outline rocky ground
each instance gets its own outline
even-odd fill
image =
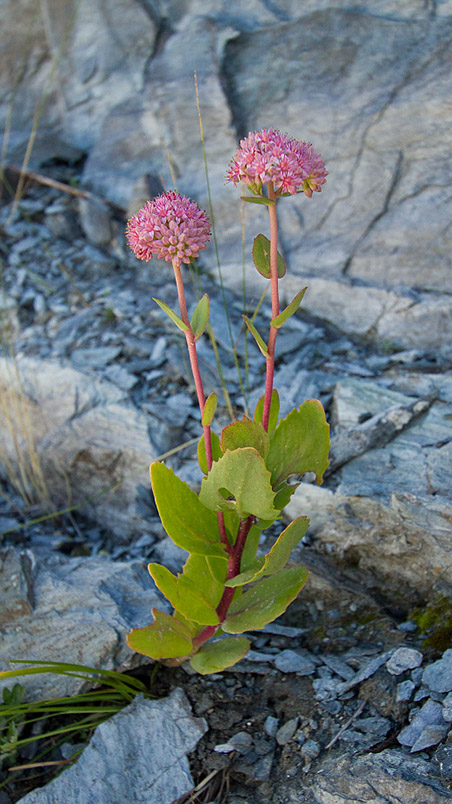
[[[37,787],[46,777],[24,778],[0,790],[0,803],[89,802],[95,776],[96,804],[179,801],[280,804],[435,803],[452,799],[452,615],[450,603],[450,423],[452,399],[451,349],[398,351],[390,342],[378,347],[343,334],[302,312],[280,335],[276,381],[286,412],[309,396],[321,398],[333,427],[332,466],[322,490],[304,482],[294,501],[314,520],[305,545],[295,557],[313,569],[307,589],[278,623],[254,634],[252,652],[232,671],[205,678],[179,670],[159,669],[155,690],[170,697],[153,702],[139,700],[100,728],[78,761],[46,787]],[[132,667],[146,677],[150,668],[138,669],[123,641],[128,628],[147,624],[151,605],[162,605],[144,566],[152,558],[177,569],[183,557],[162,532],[148,485],[147,466],[150,460],[199,436],[199,421],[181,339],[153,302],[153,295],[175,305],[176,295],[169,266],[137,263],[124,247],[124,212],[93,197],[79,197],[31,182],[12,221],[9,203],[1,208],[3,281],[2,316],[5,356],[13,349],[22,387],[6,357],[0,364],[0,379],[7,408],[17,410],[21,391],[44,471],[47,507],[73,510],[39,523],[25,525],[39,510],[27,505],[5,477],[0,505],[1,555],[0,576],[6,599],[0,617],[2,668],[11,657],[57,660],[65,657],[98,667]],[[209,293],[222,364],[235,412],[244,411],[245,393],[238,381],[220,289],[203,265],[187,293],[193,306],[198,282]],[[26,687],[30,696],[71,694],[79,687],[67,677],[37,677]],[[193,443],[168,458],[180,475],[195,485],[199,479]],[[261,393],[262,361],[250,342],[247,398],[251,407]],[[221,392],[214,356],[208,341],[199,342],[206,390]],[[48,165],[46,175],[76,186],[81,165]],[[6,408],[0,410],[5,468],[16,465]],[[235,339],[240,329],[242,301],[228,289],[226,299]],[[227,421],[226,405],[221,406],[219,420]],[[243,367],[243,338],[237,344]]]

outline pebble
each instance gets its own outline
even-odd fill
[[[450,722],[452,721],[452,692],[450,692],[444,699],[442,703],[443,707],[443,717],[445,721]]]
[[[452,691],[452,649],[448,649],[443,654],[441,659],[433,663],[425,668],[422,678],[423,684],[427,685],[430,690],[437,692],[448,692]]]
[[[214,747],[214,751],[218,753],[226,753],[237,752],[240,754],[245,754],[251,746],[253,741],[251,735],[241,730],[229,738],[227,742],[223,744],[219,744]]]
[[[266,719],[264,723],[264,730],[266,734],[270,737],[275,737],[278,729],[279,723],[279,719],[270,715]]]
[[[396,650],[386,663],[386,668],[391,675],[399,675],[404,672],[416,668],[421,664],[423,659],[423,655],[420,651],[406,647],[399,647]]]
[[[447,732],[448,727],[443,718],[441,704],[429,698],[420,711],[416,713],[413,719],[409,725],[401,731],[397,738],[399,743],[410,748],[413,753],[424,749],[440,742]]]
[[[316,665],[310,658],[301,655],[293,650],[288,649],[280,652],[277,656],[273,658],[273,665],[279,670],[284,673],[295,673],[300,676],[304,676],[311,675],[315,670]]]
[[[296,717],[289,720],[278,729],[276,733],[276,739],[277,743],[281,746],[285,745],[291,740],[295,733],[298,727],[299,719],[300,718]]]
[[[416,687],[416,686],[411,680],[406,680],[398,684],[396,690],[396,699],[398,703],[409,701],[411,698]]]
[[[321,749],[320,744],[316,741],[312,739],[309,739],[304,742],[302,746],[301,751],[302,756],[306,757],[311,760],[319,756]]]

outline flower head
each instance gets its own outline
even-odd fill
[[[211,234],[209,220],[205,212],[192,200],[171,190],[147,202],[143,208],[129,220],[126,232],[129,245],[137,258],[148,261],[155,255],[160,259],[179,263],[188,263],[198,256],[199,251],[205,248]]]
[[[264,130],[252,132],[242,140],[235,156],[232,160],[227,175],[227,180],[235,183],[244,182],[256,194],[260,194],[262,186],[272,182],[276,195],[293,194],[304,192],[308,197],[312,197],[312,191],[321,192],[321,185],[325,183],[327,173],[324,162],[319,154],[315,153],[311,144],[294,139],[276,130]]]

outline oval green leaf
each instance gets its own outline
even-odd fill
[[[275,575],[260,581],[250,589],[246,591],[239,597],[233,600],[225,620],[222,624],[222,629],[227,633],[241,633],[251,630],[259,630],[282,614],[288,606],[297,596],[306,581],[309,572],[303,567],[286,569]]]
[[[317,400],[306,400],[299,408],[292,411],[286,418],[281,420],[270,440],[270,448],[266,461],[267,466],[272,474],[272,485],[276,490],[289,475],[294,474],[302,475],[307,472],[315,473],[318,485],[322,482],[323,474],[329,464],[328,458],[329,448],[329,426],[326,421],[325,414],[322,404]]]
[[[222,451],[231,450],[244,447],[253,447],[264,459],[268,453],[270,442],[269,437],[261,423],[251,420],[245,416],[241,420],[237,420],[224,428],[221,434],[221,438],[220,442]]]
[[[202,417],[202,426],[211,426],[216,411],[217,405],[217,396],[215,392],[212,392],[206,400]]]
[[[225,669],[234,665],[244,657],[250,648],[250,641],[244,637],[230,637],[205,644],[200,649],[190,660],[190,664],[194,670],[203,675],[213,673],[220,672]]]
[[[268,431],[270,438],[277,425],[280,408],[280,403],[278,391],[273,388],[270,406],[270,410]],[[254,415],[254,421],[262,423],[265,396],[262,396],[259,400],[256,407]]]
[[[270,475],[260,454],[253,448],[247,447],[226,452],[218,461],[214,463],[209,473],[202,481],[199,499],[206,507],[216,511],[236,511],[241,519],[253,515],[261,519],[274,520],[280,512],[273,507],[274,492],[270,484]]]
[[[270,241],[264,234],[260,234],[255,237],[253,244],[252,255],[254,264],[258,272],[265,278],[270,278],[271,274],[270,251]],[[282,255],[277,251],[277,270],[278,278],[282,278],[286,272],[286,265]]]
[[[220,540],[217,519],[210,509],[201,503],[196,493],[175,475],[172,469],[167,468],[163,463],[155,462],[151,465],[150,471],[152,487],[157,508],[165,531],[175,544],[188,552],[224,558],[226,554]]]
[[[156,660],[179,657],[188,655],[192,649],[192,640],[190,631],[185,625],[166,613],[153,609],[154,622],[146,627],[133,629],[126,637],[128,646],[134,651]]]
[[[207,325],[209,319],[210,305],[208,294],[204,294],[197,304],[192,316],[190,323],[195,340],[197,340],[203,333]]]

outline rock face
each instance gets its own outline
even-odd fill
[[[139,694],[130,705],[115,716],[97,728],[92,740],[76,763],[44,788],[35,790],[19,800],[23,804],[56,804],[63,801],[67,804],[89,804],[94,800],[99,804],[109,804],[113,801],[139,801],[145,804],[170,804],[194,788],[186,753],[193,750],[207,728],[204,719],[193,717],[188,701],[181,689],[175,689],[167,699],[150,701]]]
[[[127,394],[111,383],[54,361],[39,361],[29,358],[17,361],[16,368],[8,359],[0,358],[0,385],[3,394],[8,395],[10,409],[16,409],[15,438],[11,436],[4,408],[0,412],[1,430],[4,435],[3,449],[6,453],[7,473],[11,476],[11,464],[16,474],[20,472],[21,456],[28,452],[27,443],[31,434],[40,460],[46,489],[52,501],[52,508],[83,504],[87,515],[102,522],[119,537],[143,531],[143,521],[137,510],[137,491],[139,483],[149,486],[148,465],[156,455],[148,434],[148,418],[126,402]],[[98,353],[103,352],[101,347],[90,351]]]
[[[393,751],[384,751],[378,754],[369,754],[356,758],[339,761],[336,766],[319,775],[318,780],[312,788],[315,804],[348,804],[352,801],[372,802],[372,804],[397,804],[402,801],[406,804],[441,804],[451,799],[438,778],[433,777],[429,765],[420,759],[410,759],[404,754]]]
[[[407,412],[406,426],[389,443],[352,457],[334,474],[336,488],[324,488],[301,483],[286,511],[291,518],[303,513],[311,519],[309,549],[298,549],[297,558],[309,561],[320,555],[327,564],[331,561],[355,579],[359,578],[368,591],[375,592],[405,609],[416,603],[417,596],[430,598],[434,587],[446,593],[450,592],[452,577],[450,553],[452,502],[446,468],[450,454],[449,423],[452,410],[445,388],[437,392],[444,400],[439,399],[421,415],[411,421]],[[333,464],[336,445],[344,447],[343,434],[358,433],[362,436],[364,425],[359,425],[360,421],[386,409],[409,409],[413,398],[369,380],[350,379],[337,383],[334,396],[334,433],[332,444]]]
[[[310,201],[301,197],[284,202],[280,243],[290,269],[284,292],[292,297],[302,281],[310,285],[309,310],[349,333],[382,342],[437,349],[452,338],[452,318],[449,234],[451,174],[449,136],[452,120],[450,54],[452,35],[452,3],[448,0],[427,4],[418,0],[379,0],[284,2],[263,4],[255,0],[246,4],[167,0],[159,4],[131,0],[108,3],[82,1],[75,12],[72,2],[6,2],[0,41],[0,85],[9,87],[0,98],[0,125],[12,115],[6,158],[13,163],[21,162],[35,109],[44,99],[31,163],[38,165],[44,158],[87,153],[84,181],[96,191],[126,208],[144,175],[171,188],[173,169],[180,190],[208,204],[192,74],[197,72],[217,230],[226,282],[241,283],[236,267],[241,261],[241,225],[237,190],[224,184],[224,173],[239,138],[255,127],[278,127],[312,143],[325,157],[330,174],[321,196]],[[247,210],[250,234],[257,225],[266,226],[265,216],[254,208]],[[205,258],[216,264],[212,250]],[[252,269],[249,281],[259,282]]]
[[[134,656],[125,642],[125,633],[133,627],[148,625],[152,606],[167,609],[167,604],[159,594],[145,567],[139,562],[127,563],[113,562],[100,558],[66,558],[61,555],[39,557],[31,551],[18,552],[10,548],[0,553],[0,574],[2,593],[2,604],[0,616],[0,665],[2,670],[11,669],[10,660],[65,661],[105,669],[114,669]],[[28,693],[34,697],[68,696],[79,690],[84,682],[79,679],[58,675],[37,675],[24,678]]]

